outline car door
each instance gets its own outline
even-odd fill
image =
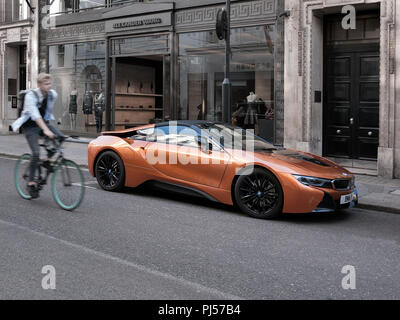
[[[199,144],[201,139],[197,131],[187,126],[169,126],[165,128],[160,127],[155,141],[150,143],[146,148],[146,157],[156,170],[171,178],[180,180],[214,187],[218,187],[220,184],[229,160],[229,155],[219,146],[207,138],[203,138],[203,145]]]

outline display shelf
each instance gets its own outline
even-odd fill
[[[116,108],[115,111],[161,111],[164,109],[162,108]]]
[[[115,93],[116,96],[134,96],[151,97],[163,97],[163,95],[162,94],[158,94],[142,93]]]

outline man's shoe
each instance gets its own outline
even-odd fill
[[[31,199],[34,199],[39,198],[39,191],[36,185],[28,185],[28,191],[31,197]]]

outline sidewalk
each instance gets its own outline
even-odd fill
[[[0,135],[0,156],[8,156],[16,158],[20,156],[25,153],[30,153],[29,147],[23,135],[21,134],[11,134],[9,135]],[[63,144],[64,148],[64,155],[65,157],[74,161],[80,166],[87,168],[88,161],[87,152],[88,144],[91,140],[88,138],[80,138],[77,140],[69,139]],[[43,150],[40,151],[43,153]]]
[[[356,185],[358,189],[359,197],[359,207],[362,208],[389,212],[394,213],[400,213],[400,179],[388,179],[374,176],[360,175],[356,175]],[[0,135],[0,156],[5,156],[17,158],[24,153],[29,153],[30,150],[23,135]],[[79,165],[83,167],[87,167],[87,145],[92,138],[81,138],[78,140],[67,140],[64,145],[65,147],[65,157],[74,161]]]

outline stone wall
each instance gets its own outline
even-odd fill
[[[399,105],[395,99],[396,77],[396,57],[400,54],[396,46],[396,36],[398,15],[395,0],[285,0],[285,9],[290,10],[292,15],[285,20],[285,117],[284,121],[285,135],[285,146],[322,154],[322,114],[319,114],[323,104],[313,104],[313,91],[321,89],[322,77],[321,73],[323,64],[321,51],[322,47],[322,25],[319,19],[324,14],[324,10],[336,8],[338,13],[341,7],[346,4],[365,5],[379,3],[381,15],[380,66],[380,137],[378,153],[378,174],[387,177],[400,177],[400,144],[395,134],[399,132]]]

